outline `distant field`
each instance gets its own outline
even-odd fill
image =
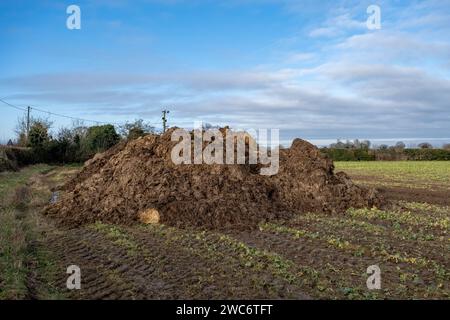
[[[346,162],[336,164],[337,170],[343,170],[363,183],[386,189],[385,196],[394,202],[391,207],[380,209],[351,209],[340,215],[306,213],[287,220],[262,222],[257,230],[221,232],[174,228],[162,225],[137,225],[127,226],[97,223],[68,230],[58,227],[54,221],[40,214],[42,206],[49,202],[51,194],[50,189],[61,184],[80,169],[73,167],[30,166],[21,171],[0,175],[0,247],[4,253],[0,255],[0,299],[212,299],[253,298],[258,299],[301,298],[308,297],[319,299],[448,299],[450,295],[450,262],[449,247],[450,207],[439,202],[448,199],[450,166],[448,162]],[[82,271],[82,290],[70,291],[65,288],[67,265],[78,264]],[[367,267],[376,264],[381,268],[382,290],[367,290]]]
[[[450,189],[450,161],[354,161],[349,162],[335,162],[336,171],[343,171],[349,174],[356,182],[368,185],[378,186],[409,188],[430,189],[436,190],[443,189]]]

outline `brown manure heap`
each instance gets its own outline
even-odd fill
[[[279,172],[272,176],[259,175],[258,165],[181,164],[176,166],[171,159],[171,150],[178,143],[171,141],[172,129],[162,135],[150,135],[118,145],[87,162],[81,172],[63,187],[64,193],[57,202],[46,207],[45,213],[58,219],[65,226],[75,226],[100,221],[112,223],[131,224],[140,221],[144,223],[158,223],[181,227],[196,227],[212,229],[235,228],[254,228],[259,222],[282,218],[287,218],[292,215],[307,212],[341,213],[351,207],[369,207],[381,205],[382,200],[375,190],[355,185],[344,173],[333,174],[334,167],[332,161],[322,156],[317,148],[304,140],[296,139],[289,149],[280,149]]]

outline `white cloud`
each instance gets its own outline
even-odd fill
[[[312,37],[331,37],[336,36],[339,32],[336,28],[332,27],[322,27],[320,28],[315,29],[311,31],[310,30],[309,36]]]
[[[194,75],[159,75],[147,76],[128,74],[105,74],[64,76],[72,86],[73,92],[64,91],[56,84],[64,82],[49,74],[49,86],[45,88],[44,76],[14,82],[15,87],[25,83],[28,91],[35,92],[34,96],[18,94],[10,98],[39,101],[53,105],[81,105],[85,112],[123,116],[156,117],[162,105],[170,106],[173,117],[181,119],[185,123],[194,119],[201,119],[213,123],[305,130],[312,132],[327,132],[329,136],[342,136],[342,132],[363,131],[368,134],[374,134],[380,130],[411,132],[435,130],[446,130],[450,125],[448,100],[450,102],[450,84],[448,80],[439,78],[415,68],[360,64],[348,64],[336,61],[309,70],[291,69],[203,73]],[[321,79],[319,84],[304,79],[304,75]],[[348,91],[339,92],[339,86]]]
[[[334,37],[345,34],[346,32],[353,31],[360,31],[366,29],[366,22],[357,20],[351,17],[349,13],[345,13],[340,15],[334,16],[328,19],[321,27],[314,29],[309,32],[309,37]]]
[[[286,60],[287,63],[292,63],[308,61],[312,60],[317,56],[313,53],[309,52],[296,52],[298,53],[293,53],[289,54],[287,59]]]
[[[355,13],[341,9],[332,12],[325,22],[310,28],[305,32],[317,42],[316,52],[310,48],[295,48],[298,42],[283,43],[282,63],[224,71],[144,73],[96,73],[48,74],[0,79],[0,86],[8,89],[9,98],[26,101],[31,99],[36,105],[73,106],[82,106],[76,110],[101,115],[106,113],[120,117],[158,117],[161,106],[170,106],[172,121],[179,126],[197,118],[213,123],[247,126],[277,127],[287,130],[299,130],[299,136],[310,135],[334,137],[367,137],[387,134],[391,136],[432,135],[447,136],[450,125],[450,81],[447,70],[441,71],[437,66],[450,64],[450,45],[447,38],[443,38],[439,30],[435,32],[428,24],[442,26],[441,14],[411,15],[407,22],[399,12],[397,20],[383,21],[383,30],[371,32],[367,30],[364,21],[355,18]],[[287,64],[293,64],[292,68],[282,68]],[[308,68],[297,67],[308,64]],[[321,37],[328,37],[324,43]]]

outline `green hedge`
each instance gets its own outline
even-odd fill
[[[67,145],[56,140],[52,140],[43,147],[37,148],[4,147],[0,147],[1,148],[0,152],[2,156],[0,158],[0,172],[5,171],[14,171],[25,166],[40,163],[56,164],[75,163],[81,163],[88,159],[88,158],[83,155],[79,155],[78,150],[71,145]]]
[[[450,150],[438,149],[406,149],[402,152],[408,157],[408,160],[417,160],[415,161],[426,160],[428,161],[433,160],[450,160]]]
[[[375,155],[371,154],[370,150],[362,149],[336,149],[324,148],[320,150],[326,155],[335,161],[371,161],[375,160]]]
[[[13,163],[19,167],[25,166],[26,165],[38,163],[35,160],[35,156],[33,150],[30,148],[7,147],[6,148],[5,146],[4,150],[9,161],[13,162]]]
[[[436,160],[443,161],[450,160],[450,150],[438,149],[411,149],[397,150],[393,149],[383,150],[350,149],[340,149],[322,148],[321,152],[335,161],[372,161],[377,160],[394,161],[398,160],[425,161],[431,161]]]
[[[20,167],[36,163],[34,155],[31,149],[29,148],[5,147],[0,147],[0,172],[5,171],[17,171]]]

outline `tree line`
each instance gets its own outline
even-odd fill
[[[39,163],[64,164],[67,163],[81,163],[93,157],[96,153],[105,151],[122,140],[129,140],[134,139],[157,131],[153,126],[141,119],[130,122],[120,126],[114,126],[110,124],[90,126],[85,125],[79,121],[73,122],[71,127],[61,127],[58,131],[52,130],[53,123],[47,119],[43,118],[31,118],[29,122],[24,117],[18,119],[15,131],[16,135],[15,139],[8,142],[9,148],[3,148],[0,163],[0,167],[19,167],[30,164]],[[3,168],[4,171],[12,168]]]
[[[425,142],[418,144],[416,148],[407,148],[405,143],[401,141],[392,146],[389,146],[385,144],[377,145],[372,145],[370,141],[366,140],[357,140],[338,141],[329,145],[328,147],[321,148],[322,153],[328,156],[335,161],[367,161],[384,160],[388,161],[403,160],[450,160],[450,144],[445,144],[440,148],[433,148],[431,143]]]

